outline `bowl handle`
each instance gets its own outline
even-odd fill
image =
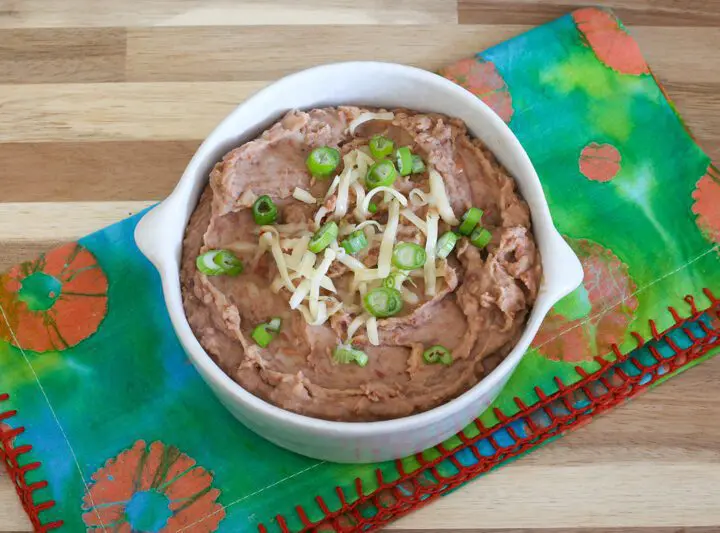
[[[584,272],[581,264],[576,254],[568,244],[558,232],[554,232],[553,237],[555,241],[552,247],[554,253],[550,260],[552,264],[550,271],[554,273],[553,279],[548,280],[553,293],[554,299],[558,300],[572,292],[582,283],[584,276]]]
[[[146,213],[137,224],[134,234],[136,244],[144,256],[155,266],[158,271],[162,271],[163,259],[169,253],[168,246],[172,241],[167,234],[167,224],[162,223],[165,217],[165,213],[168,208],[165,201],[159,204]]]

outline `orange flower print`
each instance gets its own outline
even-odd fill
[[[697,217],[697,222],[698,226],[709,239],[716,243],[720,243],[720,171],[712,165],[710,165],[706,174],[697,182],[696,188],[691,195],[695,201],[692,207],[692,211]]]
[[[616,176],[620,169],[621,156],[618,150],[613,146],[609,144],[599,144],[594,142],[587,145],[581,152],[579,160],[579,168],[581,173],[587,178],[594,181],[603,182],[607,182],[611,180]]]
[[[572,13],[573,20],[589,46],[602,63],[620,73],[634,75],[648,74],[649,70],[637,43],[628,33],[613,14],[604,10],[590,7],[577,10]]]
[[[45,254],[36,260],[22,263],[0,277],[0,305],[9,323],[0,320],[0,338],[23,349],[41,352],[52,350],[62,350],[74,346],[94,333],[106,315],[108,280],[93,255],[78,243],[69,243]]]
[[[133,533],[137,532],[160,533],[175,532],[184,528],[191,533],[209,533],[215,531],[225,516],[224,508],[216,501],[221,491],[212,487],[213,478],[211,474],[173,446],[166,446],[159,442],[154,442],[148,447],[144,441],[137,441],[132,448],[107,461],[105,465],[92,476],[92,484],[83,501],[83,519],[89,532]]]
[[[512,99],[508,87],[493,63],[478,57],[461,60],[440,70],[439,74],[465,88],[480,98],[490,107],[508,124],[511,120],[513,113]]]
[[[607,354],[613,345],[621,342],[638,306],[638,302],[634,294],[636,286],[628,274],[627,267],[608,249],[587,240],[568,241],[580,258],[585,274],[583,284],[554,307],[548,315],[533,342],[533,347],[550,359],[574,362],[591,359],[596,356]]]

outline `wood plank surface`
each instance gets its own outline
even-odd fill
[[[587,3],[581,0],[271,0],[0,0],[0,270],[135,212],[168,195],[202,138],[240,101],[279,77],[301,68],[332,61],[371,59],[401,62],[431,69],[472,54]],[[388,531],[411,533],[703,533],[720,531],[720,357],[698,367],[582,429],[390,525]],[[592,3],[614,7],[639,42],[643,52],[705,150],[720,162],[720,0],[618,0]],[[0,532],[28,532],[31,528],[4,473],[0,473]]]

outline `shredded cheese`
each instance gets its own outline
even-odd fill
[[[316,204],[317,200],[309,191],[296,187],[293,192],[293,197],[298,200],[308,204]]]
[[[427,224],[410,209],[406,208],[399,213],[406,218],[418,228],[423,234],[427,235]]]
[[[359,315],[353,319],[353,321],[349,324],[347,333],[348,343],[350,343],[350,341],[353,337],[356,332],[366,321],[369,315],[363,314],[364,315]]]
[[[385,193],[389,193],[395,199],[404,207],[406,207],[408,203],[406,198],[399,192],[391,187],[381,186],[383,187],[377,187],[373,189],[366,195],[362,205],[362,210],[365,215],[369,214],[368,209],[372,199],[375,195],[382,192]]]
[[[364,123],[373,120],[393,120],[395,115],[391,112],[378,113],[366,112],[361,114],[356,118],[349,124],[349,130],[350,134],[354,136],[357,128]]]
[[[366,195],[365,190],[361,184],[357,181],[351,185],[355,195],[355,199],[356,207],[353,212],[354,216],[361,221],[365,220],[365,216],[362,209],[362,205],[364,201]]]
[[[377,325],[377,319],[374,317],[369,317],[366,321],[366,327],[368,339],[370,343],[376,346],[380,345],[379,339],[379,335]]]
[[[297,266],[307,250],[310,239],[310,236],[305,235],[298,240],[294,247],[291,255],[287,263],[290,268]]]
[[[297,309],[299,306],[309,293],[310,289],[310,280],[306,279],[300,283],[290,299],[289,305],[291,309]]]
[[[337,257],[336,259],[341,263],[351,269],[355,273],[364,271],[368,269],[364,264],[354,257],[348,254],[343,250],[338,250]]]
[[[427,217],[427,234],[425,250],[426,252],[426,261],[424,267],[425,295],[434,296],[436,292],[436,274],[435,255],[437,243],[438,225],[438,215],[432,211],[429,211]]]
[[[429,174],[430,192],[433,199],[433,205],[435,205],[442,219],[448,224],[452,226],[458,225],[459,221],[455,216],[447,196],[443,179],[441,175],[432,167],[429,170]]]
[[[402,288],[401,290],[404,301],[409,302],[412,306],[420,302],[419,297],[413,292],[406,288]]]
[[[399,219],[399,212],[400,210],[398,201],[393,200],[390,204],[389,209],[388,219],[385,230],[383,234],[378,257],[378,273],[381,278],[387,277],[390,272],[393,247],[395,243]]]
[[[282,250],[279,243],[279,238],[270,232],[262,233],[261,240],[265,240],[267,244],[269,244],[271,251],[276,263],[278,270],[286,288],[292,292],[296,289],[290,278],[285,260],[285,255]]]
[[[367,269],[363,271],[356,272],[356,276],[359,281],[371,281],[381,279],[383,279],[388,276],[382,276],[379,269]]]
[[[322,221],[325,216],[328,212],[327,208],[323,206],[321,206],[316,213],[314,219],[314,224],[316,229],[319,229],[322,223]]]
[[[340,179],[335,207],[334,215],[337,220],[342,219],[347,212],[349,196],[349,189],[353,171],[353,166],[345,166],[345,168],[341,174]]]
[[[340,177],[339,175],[336,175],[331,184],[324,198],[326,200],[335,193],[339,185]]]
[[[421,207],[427,205],[431,200],[428,194],[418,188],[415,188],[410,191],[409,196],[410,203],[415,207]]]
[[[327,273],[332,262],[336,258],[336,254],[331,248],[326,248],[323,259],[315,271],[310,279],[309,308],[311,315],[316,319],[320,318],[319,312],[320,308],[319,295],[320,286],[322,278]]]

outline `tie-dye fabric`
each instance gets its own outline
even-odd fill
[[[440,471],[480,461],[487,438],[467,448],[467,441],[479,432],[475,425],[440,448],[401,461],[370,465],[336,465],[298,456],[269,444],[234,420],[207,389],[183,353],[167,318],[157,274],[135,247],[132,233],[139,217],[133,217],[16,267],[0,277],[0,395],[0,435],[22,485],[33,487],[33,502],[55,501],[54,507],[35,509],[44,524],[59,525],[67,531],[178,532],[296,531],[349,503],[386,483],[419,469],[423,460],[454,449],[453,461],[438,464]],[[522,437],[532,416],[505,420],[558,390],[559,383],[569,387],[601,368],[602,362],[629,352],[687,317],[688,332],[633,352],[635,360],[685,344],[717,342],[713,321],[701,312],[714,304],[709,289],[720,294],[720,175],[686,130],[625,29],[609,11],[582,9],[440,71],[487,102],[512,127],[537,168],[557,226],[581,258],[587,276],[582,286],[553,309],[515,375],[492,408],[478,416],[484,427],[498,426],[494,442]],[[691,361],[687,355],[680,365],[655,365],[654,375],[667,377]],[[598,404],[580,394],[572,405],[592,415]],[[622,365],[621,373],[647,383],[638,365]],[[405,490],[401,484],[388,498],[396,500]],[[353,529],[353,517],[346,517],[345,527]]]

